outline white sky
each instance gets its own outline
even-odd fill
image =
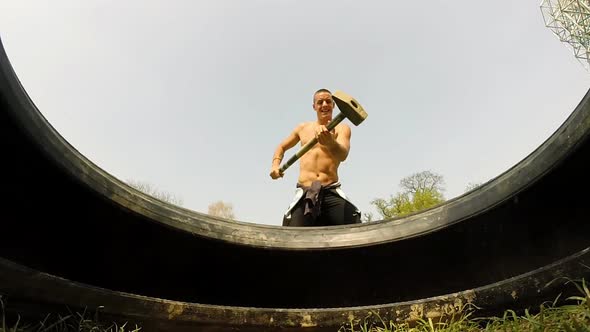
[[[319,88],[341,90],[357,98],[370,117],[352,132],[350,157],[339,169],[344,191],[363,212],[375,212],[369,202],[376,197],[388,197],[398,191],[400,178],[427,169],[444,175],[447,199],[461,195],[469,182],[485,182],[510,168],[547,139],[571,113],[590,85],[590,76],[568,48],[545,27],[538,1],[459,1],[247,0],[181,1],[177,0],[4,1],[0,7],[0,33],[11,62],[33,101],[54,127],[80,152],[115,177],[148,182],[183,199],[185,207],[202,213],[216,199],[232,203],[239,221],[279,225],[294,192],[299,164],[293,165],[282,180],[272,181],[268,175],[275,146],[300,122],[314,120],[312,93]],[[286,159],[296,152],[294,148],[286,153]]]

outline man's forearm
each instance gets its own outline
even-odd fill
[[[344,161],[347,157],[348,154],[348,150],[343,146],[336,141],[335,140],[333,144],[329,146],[329,150],[332,155],[338,160],[340,161]]]
[[[280,148],[278,148],[275,152],[273,156],[272,165],[274,167],[279,167],[282,160],[284,156],[284,150]]]

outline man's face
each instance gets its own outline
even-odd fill
[[[317,114],[319,120],[332,120],[332,113],[334,108],[334,104],[331,93],[325,92],[320,92],[315,95],[313,107]]]

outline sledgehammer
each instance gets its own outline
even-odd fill
[[[332,130],[342,121],[347,117],[356,127],[367,118],[368,115],[360,104],[352,97],[341,91],[335,91],[332,95],[334,101],[341,112],[335,117],[332,120],[326,127],[328,131]],[[279,170],[281,174],[302,156],[307,152],[318,142],[317,138],[313,138],[285,163],[281,166]]]

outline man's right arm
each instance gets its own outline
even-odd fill
[[[273,157],[271,171],[270,175],[272,179],[278,179],[284,175],[279,171],[281,162],[283,158],[286,151],[294,146],[299,142],[300,138],[299,134],[305,124],[299,124],[291,133],[291,134],[280,143],[275,150]]]

